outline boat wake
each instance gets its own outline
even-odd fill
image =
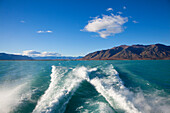
[[[95,105],[99,106],[93,111],[100,112],[106,112],[111,113],[115,111],[118,112],[135,113],[139,113],[143,112],[148,113],[152,111],[151,106],[146,102],[145,98],[141,92],[137,94],[135,94],[125,87],[122,80],[119,77],[119,76],[118,72],[114,69],[113,65],[108,65],[108,66],[104,68],[100,67],[90,68],[82,66],[81,67],[77,67],[73,69],[68,68],[59,66],[52,66],[51,83],[50,83],[48,88],[38,101],[33,113],[49,113],[53,112],[62,113],[66,110],[67,105],[74,94],[84,80],[88,81],[91,85],[93,85],[98,93],[105,98],[106,102],[97,101],[91,103],[87,101],[86,103],[90,109],[90,106],[92,109]],[[84,112],[88,112],[88,111],[87,107],[85,110],[84,106],[80,106],[75,110],[77,111]],[[143,106],[141,105],[142,103],[140,102],[143,102]]]

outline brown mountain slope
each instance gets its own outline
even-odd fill
[[[153,45],[136,45],[128,46],[124,45],[116,47],[106,50],[97,51],[92,53],[90,53],[81,59],[82,60],[124,60],[125,59],[130,60],[137,60],[154,59],[170,59],[170,46],[168,46],[161,44],[157,44]]]

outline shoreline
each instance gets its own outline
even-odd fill
[[[105,59],[97,60],[98,59],[91,60],[87,60],[73,59],[58,59],[52,60],[54,59],[50,60],[52,59],[49,59],[45,60],[0,60],[1,61],[110,61],[108,60],[112,61],[115,60],[113,61],[120,60],[125,61],[126,60],[130,61],[131,60],[131,61],[138,60],[170,60],[170,59]]]

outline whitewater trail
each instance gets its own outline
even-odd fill
[[[33,109],[33,113],[49,113],[53,112],[62,113],[65,111],[66,107],[67,104],[78,87],[83,80],[86,80],[94,86],[96,90],[100,93],[115,110],[122,109],[126,112],[129,113],[141,113],[135,107],[131,101],[132,96],[134,95],[126,88],[125,87],[122,82],[118,75],[118,72],[114,69],[112,65],[108,67],[100,70],[106,75],[101,77],[95,76],[91,76],[90,73],[93,72],[97,71],[98,68],[91,68],[89,69],[83,66],[81,67],[77,67],[73,69],[69,69],[65,67],[57,66],[59,67],[52,66],[51,82],[48,88],[38,102],[34,110]],[[109,110],[107,111],[112,111],[112,109],[104,103],[100,102],[98,102],[99,107],[99,111],[102,112]],[[107,110],[103,108],[108,108]],[[79,108],[83,108],[82,106]]]
[[[0,113],[8,113],[14,109],[15,107],[21,103],[22,98],[21,93],[23,88],[24,89],[26,85],[26,84],[21,84],[13,87],[12,86],[4,88],[0,88]]]
[[[74,78],[65,78],[64,74],[68,71],[67,69],[62,67],[58,67],[52,66],[52,74],[50,75],[51,77],[51,82],[48,89],[46,90],[44,94],[40,99],[37,104],[37,105],[34,110],[33,113],[49,113],[55,111],[60,113],[60,112],[64,111],[64,106],[67,102],[69,100],[69,96],[73,94],[74,93],[73,88],[75,89],[77,87],[81,80],[80,79],[73,81]],[[61,100],[63,99],[67,99],[66,101]]]
[[[72,69],[72,71],[67,74],[69,75],[65,76],[65,75],[68,71],[68,69],[64,67],[58,67],[52,66],[52,74],[50,75],[51,77],[51,82],[48,88],[38,102],[34,110],[33,109],[33,113],[46,113],[55,112],[60,113],[64,112],[67,104],[76,90],[79,86],[82,81],[86,79],[88,79],[87,76],[87,72],[85,67],[83,67]]]
[[[123,84],[123,83],[119,77],[118,72],[114,69],[112,65],[111,65],[104,69],[102,69],[103,71],[106,75],[105,77],[96,77],[91,80],[90,81],[91,84],[95,86],[96,90],[103,95],[103,96],[114,109],[122,109],[126,111],[124,112],[131,113],[140,113],[140,111],[138,111],[128,97],[133,97],[133,95]]]

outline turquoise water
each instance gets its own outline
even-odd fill
[[[139,113],[168,113],[170,110],[170,60],[147,60],[133,61],[129,60],[125,61],[111,61],[106,61],[0,61],[0,113],[69,113]]]

